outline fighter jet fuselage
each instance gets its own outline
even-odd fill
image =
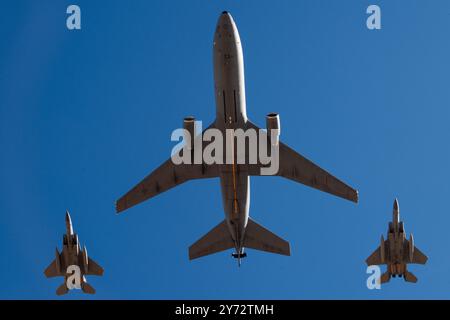
[[[70,216],[67,212],[66,215],[66,234],[63,235],[63,243],[61,255],[62,261],[65,265],[78,265],[78,260],[79,254],[81,250],[80,245],[78,239],[78,235],[74,233]]]
[[[411,244],[406,240],[406,235],[403,222],[399,221],[399,215],[398,208],[395,204],[393,215],[393,221],[389,223],[388,231],[387,236],[387,248],[388,246],[387,254],[385,258],[388,266],[388,270],[392,277],[396,277],[397,276],[402,277],[407,271],[407,266],[404,262],[403,264],[405,252],[404,251],[405,247],[409,248]]]

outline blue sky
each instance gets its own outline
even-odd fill
[[[45,279],[43,271],[54,257],[54,249],[61,246],[66,208],[71,211],[74,227],[91,256],[105,268],[105,276],[87,279],[98,291],[94,297],[72,292],[63,299],[97,298],[104,299],[239,299],[243,298],[280,299],[336,298],[341,299],[450,298],[449,211],[450,152],[447,146],[450,133],[450,92],[448,85],[450,46],[448,27],[450,3],[444,0],[418,1],[107,1],[76,0],[82,11],[82,31],[68,31],[65,25],[67,1],[21,1],[3,1],[0,5],[0,266],[0,298],[53,299],[62,279]],[[228,251],[189,262],[187,248],[224,218],[219,180],[192,181],[116,216],[113,202],[171,155],[170,132],[181,126],[183,117],[191,114],[209,124],[215,115],[212,64],[212,39],[217,18],[222,10],[229,10],[237,23],[243,45],[246,76],[247,112],[250,119],[263,127],[268,112],[280,112],[283,141],[359,190],[360,201],[357,205],[278,177],[258,177],[251,180],[251,217],[292,244],[291,258],[248,250],[248,257],[239,269]],[[415,244],[430,257],[427,265],[410,267],[420,281],[413,285],[396,278],[376,292],[366,289],[365,259],[379,244],[380,235],[386,233],[394,198],[398,197],[407,232],[414,232]],[[367,5],[378,4],[382,10],[382,31],[369,31],[365,25]]]

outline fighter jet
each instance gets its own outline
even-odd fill
[[[56,248],[55,259],[47,268],[44,272],[47,278],[60,276],[65,278],[64,283],[57,289],[56,294],[61,295],[68,293],[69,289],[67,286],[67,280],[72,273],[68,273],[68,268],[71,266],[78,266],[80,270],[80,280],[81,288],[84,293],[93,294],[95,293],[95,289],[90,285],[86,281],[85,275],[93,275],[102,276],[104,271],[94,260],[89,257],[85,245],[82,251],[79,242],[78,235],[73,232],[72,222],[69,212],[66,212],[65,223],[66,221],[66,233],[63,237],[63,248],[61,254],[59,253],[58,248]]]
[[[385,241],[382,235],[381,240],[380,247],[377,248],[366,261],[367,265],[378,265],[387,264],[387,270],[381,277],[381,283],[385,283],[389,281],[391,277],[403,277],[405,281],[414,283],[417,282],[417,277],[407,270],[407,264],[425,264],[428,258],[416,247],[414,246],[413,235],[410,234],[409,242],[406,238],[406,234],[404,224],[400,219],[399,214],[399,205],[397,199],[395,199],[393,207],[393,220],[389,224],[387,238]]]
[[[116,211],[119,213],[172,188],[192,179],[213,178],[220,178],[225,219],[189,248],[189,258],[194,259],[229,249],[235,250],[232,256],[238,260],[238,266],[241,262],[241,258],[245,257],[244,248],[248,248],[290,256],[290,246],[288,242],[263,227],[249,217],[250,185],[250,176],[261,176],[261,169],[266,166],[259,159],[255,165],[247,161],[243,164],[237,161],[237,153],[235,153],[231,163],[217,163],[209,164],[204,161],[200,164],[174,164],[171,157],[116,202]],[[216,108],[216,119],[207,129],[217,129],[226,137],[226,129],[243,130],[253,129],[259,132],[259,127],[250,121],[247,116],[245,90],[243,53],[240,36],[236,25],[230,13],[224,11],[220,16],[216,25],[213,46],[214,84]],[[268,146],[279,146],[279,166],[276,175],[286,178],[354,202],[358,201],[358,192],[333,176],[280,141],[277,136],[273,139],[268,133],[265,138]],[[195,134],[195,117],[186,117],[184,121],[184,128],[194,139],[185,141],[192,141],[180,153],[194,151],[198,141],[205,131],[200,135]],[[267,132],[280,131],[280,119],[278,113],[270,113],[266,117]],[[205,141],[201,140],[199,144],[202,148]]]

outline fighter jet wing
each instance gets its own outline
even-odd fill
[[[277,175],[303,184],[311,187],[334,195],[354,202],[358,202],[358,192],[323,169],[301,155],[280,141],[279,146],[279,169]],[[262,165],[248,165],[250,175],[261,175],[261,169]],[[248,120],[247,125],[256,130],[260,130],[257,126],[249,121]]]
[[[166,161],[116,202],[116,211],[119,213],[129,208],[183,183],[190,180],[194,179],[218,177],[219,173],[217,164],[206,165],[208,164],[182,164],[176,165],[173,163],[171,158],[170,158]],[[215,125],[210,125],[206,130],[213,127]],[[195,138],[197,139],[201,139],[200,135]]]
[[[55,277],[63,275],[61,272],[63,269],[65,273],[66,267],[64,261],[64,259],[61,259],[61,256],[57,248],[55,250],[55,258],[49,266],[45,269],[44,273],[46,277]]]
[[[408,263],[419,264],[426,264],[428,257],[424,254],[415,246],[414,247],[412,259],[410,261],[410,241],[409,241],[405,239],[404,241],[403,250],[403,257],[405,261],[408,261]]]
[[[54,277],[60,276],[60,274],[58,274],[56,266],[56,260],[52,260],[54,261],[48,266],[44,272],[45,276],[49,278]]]
[[[102,276],[104,272],[104,269],[97,263],[92,259],[89,256],[88,261],[88,273],[87,271],[86,275],[91,275]]]
[[[382,263],[381,254],[381,249],[379,246],[366,260],[366,262],[368,266],[375,265],[380,265],[385,263],[383,261]]]
[[[419,264],[425,264],[429,258],[424,254],[416,247],[414,247],[413,258],[412,263]]]

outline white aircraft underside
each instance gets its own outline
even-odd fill
[[[237,251],[232,255],[239,260],[245,256],[243,247],[286,255],[290,255],[289,243],[258,224],[249,218],[250,176],[261,175],[262,164],[237,164],[235,155],[231,164],[184,164],[176,165],[169,159],[116,202],[118,213],[157,195],[188,180],[204,178],[220,178],[225,216],[224,220],[189,248],[189,258],[193,259],[232,248]],[[216,128],[225,134],[226,129],[260,129],[248,120],[246,110],[243,53],[238,30],[234,21],[229,13],[223,12],[219,18],[216,28],[213,47],[214,73],[214,84],[216,104],[216,120],[207,128]],[[334,195],[354,202],[358,201],[358,192],[279,141],[279,166],[278,175]],[[279,117],[275,113],[267,117]]]

